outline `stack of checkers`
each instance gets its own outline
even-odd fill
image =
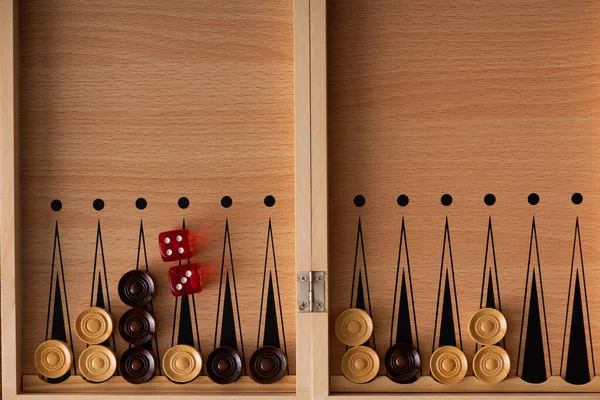
[[[75,323],[75,333],[88,346],[81,354],[78,361],[78,366],[83,378],[90,382],[99,383],[110,379],[115,373],[117,366],[117,359],[116,354],[103,344],[107,343],[113,332],[113,319],[109,312],[100,307],[91,307],[82,311],[78,316]],[[35,366],[41,376],[51,379],[61,378],[70,372],[74,361],[74,357],[70,347],[65,342],[58,340],[46,340],[38,346],[35,352]]]
[[[118,291],[121,301],[132,308],[125,312],[119,320],[118,329],[122,338],[132,346],[122,354],[119,364],[121,374],[125,380],[133,384],[139,384],[148,382],[155,376],[157,363],[155,354],[151,351],[142,346],[149,342],[154,337],[156,330],[156,324],[154,318],[147,308],[154,294],[155,284],[153,277],[146,272],[138,270],[132,270],[123,275],[118,284]]]
[[[113,334],[113,319],[110,313],[103,308],[95,307],[91,307],[82,311],[76,319],[75,328],[76,335],[89,346],[81,353],[78,362],[79,370],[83,378],[90,382],[98,383],[106,381],[114,375],[117,367],[117,359],[116,354],[105,345]]]
[[[505,318],[501,312],[492,308],[483,308],[474,313],[470,319],[468,328],[470,337],[476,342],[483,346],[475,355],[473,361],[473,369],[475,376],[483,382],[492,384],[500,382],[506,378],[510,369],[510,359],[508,354],[505,349],[496,345],[501,342],[505,335],[507,330],[507,323]]]
[[[357,383],[366,383],[371,381],[377,376],[380,366],[380,361],[376,351],[366,345],[373,332],[373,322],[368,313],[360,309],[354,308],[346,310],[339,315],[336,321],[335,328],[335,332],[338,339],[344,344],[351,347],[344,355],[342,361],[342,371],[346,378],[352,382]]]

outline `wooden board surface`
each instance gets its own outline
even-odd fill
[[[588,379],[596,373],[600,341],[591,339],[600,336],[600,298],[594,294],[600,289],[600,192],[597,181],[600,176],[600,90],[600,4],[595,1],[571,0],[437,1],[405,2],[379,0],[366,2],[330,1],[327,8],[330,266],[330,372],[338,376],[345,347],[334,337],[334,318],[351,305],[356,306],[358,277],[361,273],[366,307],[371,309],[375,325],[375,347],[381,358],[396,336],[401,280],[410,263],[412,294],[408,292],[410,321],[408,327],[423,359],[423,375],[429,375],[429,357],[440,344],[442,311],[446,273],[449,277],[449,295],[456,340],[471,362],[476,346],[466,333],[470,316],[486,299],[490,270],[496,306],[499,298],[509,324],[505,344],[512,361],[511,376],[522,376],[524,359],[533,360],[536,352],[525,351],[533,299],[537,297],[541,310],[541,368],[546,375],[566,377],[568,347],[580,333],[586,346],[579,365],[588,367]],[[583,305],[583,329],[571,329],[577,276]],[[370,385],[374,391],[403,391],[404,385]],[[483,201],[486,194],[494,194],[496,202],[490,206]],[[453,196],[451,205],[440,204],[444,193]],[[537,206],[527,202],[533,192],[540,196]],[[398,206],[398,195],[407,195],[408,205]],[[580,205],[571,201],[575,192],[584,196]],[[354,205],[356,195],[364,196],[364,207]],[[494,246],[488,240],[488,227],[491,220]],[[399,244],[403,222],[406,242]],[[476,385],[464,385],[463,390],[478,390]],[[442,390],[433,383],[426,391]],[[538,296],[531,296],[534,279]],[[531,235],[534,216],[537,236]],[[359,220],[363,235],[357,239]],[[497,390],[504,391],[510,385],[499,385]],[[368,294],[365,279],[365,268],[368,272]],[[337,388],[347,392],[349,384]]]
[[[224,250],[225,225],[227,220],[235,272],[240,325],[236,324],[236,336],[248,359],[257,346],[263,344],[269,276],[273,272],[278,333],[289,360],[291,376],[295,374],[294,136],[293,25],[292,2],[272,4],[248,0],[225,2],[152,1],[143,3],[58,1],[54,2],[20,1],[21,193],[23,304],[22,362],[24,374],[35,374],[33,356],[36,346],[44,340],[50,303],[55,300],[53,283],[50,300],[51,276],[56,277],[61,263],[57,247],[51,275],[56,225],[59,232],[65,288],[60,285],[66,318],[66,291],[71,329],[79,312],[97,300],[97,278],[93,287],[94,263],[102,279],[102,248],[105,261],[104,297],[117,319],[126,309],[117,296],[117,280],[128,270],[145,267],[143,242],[139,247],[140,225],[143,221],[148,268],[159,284],[153,305],[158,327],[158,351],[161,356],[178,339],[180,310],[168,288],[167,265],[160,259],[156,237],[160,231],[179,228],[184,218],[187,227],[202,234],[205,239],[193,261],[206,264],[207,283],[202,293],[195,296],[196,327],[192,322],[194,342],[205,356],[217,345],[217,307],[224,302],[219,297],[223,253],[226,272],[230,268],[229,247]],[[76,356],[86,347],[72,332]],[[116,352],[121,354],[128,346],[116,335]],[[144,198],[148,206],[142,211],[135,206],[138,198]],[[94,199],[103,199],[104,207],[100,212],[93,207]],[[62,208],[57,212],[50,209],[52,200],[60,200]],[[177,204],[182,196],[191,203],[185,210]],[[234,203],[227,209],[220,203],[228,195]],[[276,199],[273,206],[265,206],[267,195]],[[98,223],[101,227],[102,247],[98,247]],[[278,285],[274,274],[276,261]]]

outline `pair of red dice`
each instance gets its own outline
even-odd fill
[[[189,259],[193,256],[195,252],[192,233],[186,229],[179,229],[176,230],[159,233],[159,243],[160,253],[163,261],[168,262],[179,261]],[[168,273],[171,292],[175,296],[182,296],[201,292],[204,283],[202,266],[195,263],[187,264],[177,265],[170,268]]]

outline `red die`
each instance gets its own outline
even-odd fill
[[[194,256],[193,237],[190,231],[186,229],[180,229],[176,230],[159,233],[159,245],[161,256],[164,262],[168,262],[188,259]]]
[[[198,264],[185,264],[172,267],[169,270],[169,279],[171,292],[175,296],[182,296],[201,292],[204,283],[202,267]]]

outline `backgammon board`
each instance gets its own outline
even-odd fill
[[[0,76],[2,279],[2,378],[4,398],[236,398],[434,398],[542,396],[597,398],[600,388],[597,368],[600,328],[600,215],[599,211],[600,143],[600,3],[582,0],[422,1],[182,1],[128,2],[1,0]],[[146,300],[135,303],[141,287]],[[122,282],[136,275],[133,287]]]

